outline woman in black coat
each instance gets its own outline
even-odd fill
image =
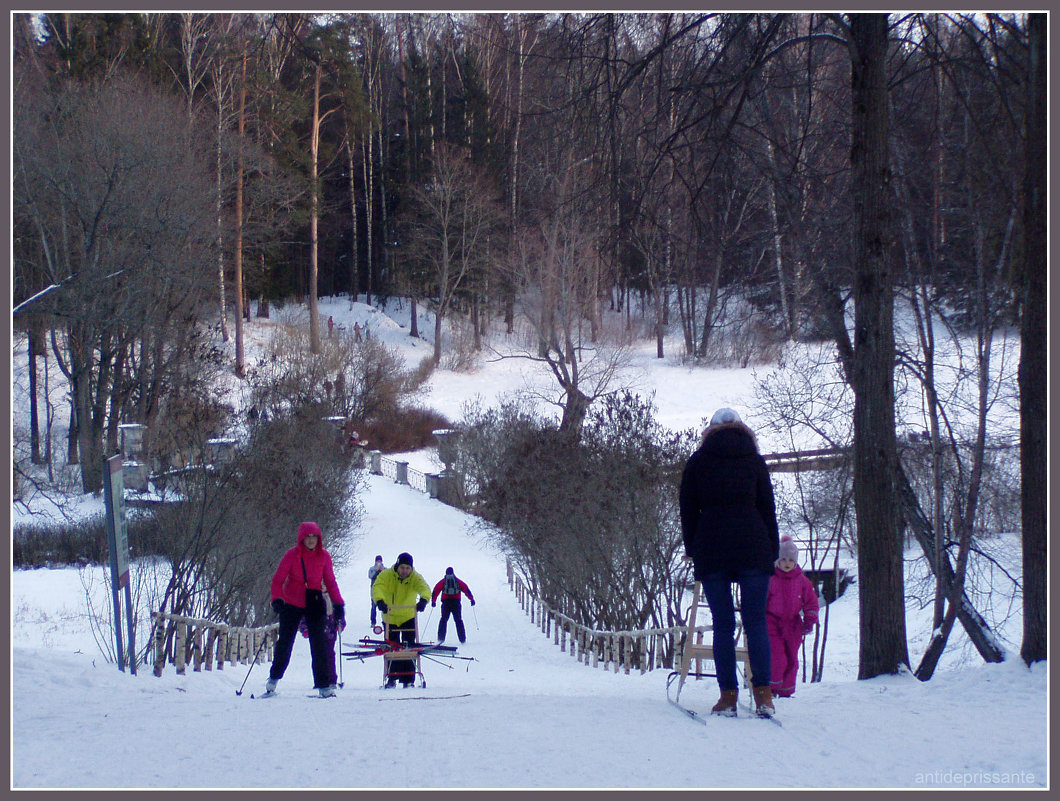
[[[714,414],[697,451],[690,457],[683,472],[679,499],[685,555],[693,559],[695,579],[701,582],[713,619],[713,653],[721,696],[711,713],[735,717],[738,692],[735,647],[735,616],[731,583],[739,582],[742,620],[747,642],[757,714],[772,716],[770,649],[765,610],[769,583],[779,551],[779,536],[772,483],[764,460],[759,453],[755,436],[733,409],[721,408]]]

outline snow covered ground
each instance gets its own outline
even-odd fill
[[[433,586],[451,564],[476,595],[477,606],[463,605],[469,640],[458,651],[475,662],[424,663],[427,688],[382,691],[380,660],[342,662],[343,687],[335,700],[312,699],[308,643],[299,638],[278,698],[250,699],[264,687],[267,665],[247,671],[246,665],[178,676],[170,665],[159,679],[146,668],[134,677],[102,659],[89,623],[84,596],[90,592],[98,609],[110,600],[97,570],[82,578],[74,567],[13,572],[11,594],[11,785],[15,788],[774,788],[1040,788],[1048,786],[1046,666],[1025,667],[1019,659],[1020,615],[1011,615],[1000,633],[1010,658],[1001,665],[983,665],[958,630],[935,678],[925,684],[908,675],[857,681],[857,584],[831,605],[825,678],[776,703],[783,728],[745,717],[694,722],[666,702],[666,670],[629,676],[583,666],[558,648],[527,619],[507,585],[503,557],[472,531],[468,516],[384,477],[369,477],[363,525],[354,535],[351,559],[336,570],[350,621],[343,644],[370,633],[367,570],[377,552],[390,564],[401,550],[413,553],[416,567]],[[693,371],[672,360],[656,364],[645,346],[641,372],[655,389],[660,420],[672,428],[696,426],[720,404],[742,409],[753,382],[752,370]],[[536,378],[523,362],[483,363],[476,373],[437,372],[425,403],[457,421],[465,398],[480,393],[486,404]],[[400,313],[393,325],[367,306],[332,298],[321,303],[321,314],[344,326],[372,318],[373,335],[385,335],[417,359],[430,347],[407,338]],[[911,659],[917,662],[930,628],[930,612],[910,601],[907,620]],[[681,699],[702,709],[717,698],[713,679],[687,684]],[[412,467],[434,469],[436,457],[429,451],[407,455]],[[434,638],[439,610],[421,615],[424,638]],[[1018,560],[1017,539],[1000,537],[999,553]],[[18,359],[14,397],[18,425]],[[461,696],[423,701],[419,696]]]

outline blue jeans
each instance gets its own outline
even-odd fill
[[[735,614],[732,586],[734,581],[740,585],[741,607],[741,618],[746,637],[752,676],[751,684],[755,687],[771,686],[771,656],[765,609],[770,578],[770,573],[754,569],[723,573],[708,574],[701,583],[713,618],[713,651],[718,683],[722,690],[738,690],[735,647]]]

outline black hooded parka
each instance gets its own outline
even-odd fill
[[[700,446],[687,462],[682,477],[679,496],[684,551],[693,558],[695,579],[700,580],[713,573],[732,574],[739,570],[759,569],[772,574],[779,551],[779,536],[773,489],[765,461],[759,453],[754,435],[741,421],[708,426]]]

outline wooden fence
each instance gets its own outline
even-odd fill
[[[513,568],[510,560],[506,560],[508,583],[522,609],[546,636],[551,636],[562,652],[568,652],[586,666],[598,667],[628,674],[633,670],[643,673],[660,668],[673,669],[673,657],[683,648],[683,639],[687,631],[687,626],[629,631],[603,631],[591,629],[578,623],[538,599]],[[709,631],[711,626],[697,626],[695,631]]]
[[[154,665],[153,674],[160,677],[166,664],[174,664],[178,675],[184,675],[189,664],[195,672],[214,669],[223,670],[225,664],[248,664],[252,661],[271,662],[273,651],[278,635],[279,623],[257,628],[232,627],[212,621],[167,613],[152,612],[152,630],[149,648]]]

